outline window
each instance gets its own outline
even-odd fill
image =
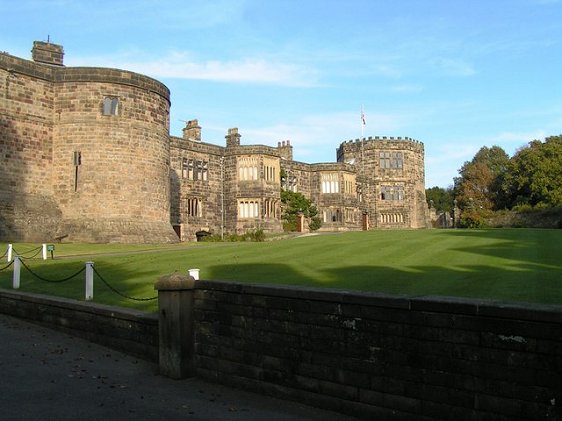
[[[356,213],[355,209],[351,208],[345,208],[344,210],[345,218],[345,222],[354,223],[356,222]]]
[[[355,195],[356,191],[355,190],[355,177],[352,176],[348,174],[344,174],[343,177],[343,191],[346,195],[351,196]]]
[[[321,175],[321,189],[322,193],[326,194],[333,193],[339,193],[340,189],[339,188],[339,179],[337,173],[329,173]]]
[[[259,218],[260,214],[259,213],[259,208],[260,208],[258,200],[242,200],[238,202],[238,218]]]
[[[285,191],[297,192],[297,188],[298,182],[297,177],[292,175],[285,175],[287,176],[283,176],[281,180],[282,186],[283,187]]]
[[[342,212],[338,209],[327,209],[323,211],[323,222],[327,223],[334,222],[342,222]]]
[[[264,179],[267,181],[271,182],[275,182],[276,180],[276,172],[274,167],[268,166],[264,166],[263,170],[264,172]]]
[[[103,115],[108,116],[117,116],[118,114],[118,107],[119,101],[117,97],[105,97],[103,101]]]
[[[404,224],[404,214],[400,213],[381,213],[380,216],[380,222],[384,224]]]
[[[404,200],[404,187],[402,186],[381,186],[381,194],[380,196],[381,200],[390,200],[399,201]]]
[[[380,169],[403,169],[403,156],[402,152],[396,152],[384,151],[380,153]]]
[[[258,180],[258,168],[257,159],[253,158],[239,158],[238,163],[238,177],[240,181]]]
[[[278,177],[277,175],[279,171],[279,162],[277,159],[263,158],[263,177],[266,182],[273,183],[278,183]]]
[[[195,159],[183,158],[182,163],[182,177],[189,180],[193,180],[208,181],[208,161],[196,160]]]
[[[277,200],[273,199],[265,199],[263,205],[264,209],[263,210],[263,214],[265,218],[276,218],[277,214],[276,210],[277,208]]]
[[[187,201],[187,215],[191,217],[201,217],[202,215],[202,211],[201,200],[198,198],[188,198]]]

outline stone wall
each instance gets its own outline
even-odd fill
[[[107,346],[152,362],[158,362],[158,315],[143,312],[93,303],[46,296],[18,291],[13,292],[0,289],[0,312],[36,323]]]
[[[370,227],[389,228],[427,228],[429,219],[428,209],[425,198],[424,144],[410,138],[394,137],[370,137],[353,141],[343,142],[338,149],[337,158],[339,162],[352,162],[357,170],[357,181],[362,184],[363,196],[363,204],[359,207],[369,215],[369,223]],[[380,152],[402,153],[402,168],[380,168]],[[382,186],[399,186],[403,189],[404,195],[402,200],[382,200]]]
[[[190,368],[186,372],[208,380],[325,408],[367,419],[400,420],[556,420],[562,418],[562,306],[521,304],[441,297],[412,297],[342,291],[190,280],[184,290],[174,287],[163,300],[164,285],[159,287],[159,303],[172,311],[159,310],[160,322],[185,322],[164,328],[169,333],[177,329],[181,339],[159,335],[157,315],[85,302],[0,290],[0,312],[43,324],[152,361],[157,361],[159,352],[170,357],[169,366]],[[185,349],[189,356],[159,348],[164,344]]]
[[[52,233],[52,225],[45,225],[48,219],[60,218],[60,211],[51,196],[52,135],[53,131],[52,113],[54,98],[54,87],[43,78],[51,76],[47,68],[34,73],[32,68],[22,60],[5,54],[0,54],[0,181],[0,235],[4,238],[17,238],[29,241],[44,240]],[[38,204],[42,205],[38,208],[31,208]]]
[[[0,136],[1,179],[0,195],[3,199],[0,234],[4,239],[26,241],[53,241],[56,236],[67,235],[69,241],[113,241],[128,242],[133,238],[148,238],[138,233],[152,223],[150,242],[169,242],[178,240],[170,225],[169,140],[169,90],[157,80],[127,71],[97,68],[67,68],[62,65],[62,46],[36,41],[33,52],[34,62],[14,57],[4,53],[0,53],[0,125],[2,129]],[[103,105],[106,98],[114,98],[119,103],[114,114],[107,116]],[[97,233],[82,232],[93,224]],[[36,207],[42,201],[49,205]],[[103,226],[95,227],[96,220]],[[108,233],[106,238],[99,233]],[[129,227],[131,231],[120,231]]]
[[[367,419],[418,420],[456,419],[469,420],[561,419],[562,415],[562,307],[505,304],[488,301],[426,297],[415,298],[278,287],[267,287],[200,281],[195,288],[195,363],[197,375],[206,379],[343,412]]]
[[[157,243],[178,241],[172,226],[182,240],[194,240],[198,231],[236,233],[262,229],[267,232],[282,231],[280,194],[282,169],[293,182],[291,188],[313,201],[325,221],[323,230],[362,230],[361,215],[367,213],[371,227],[398,228],[425,228],[428,218],[425,200],[423,144],[408,138],[371,138],[340,144],[336,163],[307,164],[293,161],[293,148],[288,140],[279,142],[277,146],[243,145],[237,128],[228,129],[225,147],[202,142],[202,129],[197,120],[188,121],[182,139],[169,135],[170,92],[166,86],[152,78],[124,70],[93,67],[64,67],[62,46],[38,41],[34,43],[31,61],[0,52],[0,176],[3,182],[0,188],[0,238],[11,241],[51,241],[63,235],[69,241],[121,242],[148,241]],[[184,158],[207,164],[207,180],[191,180],[181,172]],[[404,165],[400,170],[379,169],[379,154],[381,150],[402,152]],[[238,165],[243,157],[256,160],[258,172],[257,180],[239,180]],[[400,201],[381,200],[381,188],[400,184],[405,194]],[[322,176],[327,174],[338,177],[340,192],[321,192]],[[258,207],[249,216],[240,214],[240,203]],[[349,187],[343,192],[344,180],[361,187],[361,197]],[[264,167],[275,170],[275,176],[264,174]],[[192,211],[192,200],[199,201],[197,213]],[[38,208],[34,205],[42,201],[47,205]]]

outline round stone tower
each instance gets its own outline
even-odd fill
[[[34,108],[44,109],[49,121],[39,122],[46,127],[43,152],[37,158],[45,162],[40,178],[28,179],[28,183],[42,185],[42,195],[48,195],[56,208],[56,220],[49,231],[47,241],[60,236],[76,242],[121,242],[126,243],[179,241],[170,224],[169,137],[169,90],[165,85],[151,78],[127,71],[104,68],[74,67],[68,68],[63,65],[63,48],[55,44],[36,42],[32,54],[34,62],[10,57],[12,73],[21,80],[28,79],[25,86],[32,86],[37,78],[44,90],[34,92],[30,99]],[[23,101],[21,107],[29,108],[27,123],[33,125],[34,110]],[[14,130],[14,144],[25,137],[25,131]],[[35,163],[22,160],[22,164],[34,169]],[[19,127],[18,115],[14,113],[13,126]],[[31,231],[21,239],[34,237]]]
[[[169,91],[164,85],[148,77],[121,70],[93,68],[70,68],[58,74],[54,106],[55,120],[53,140],[53,194],[61,209],[64,221],[59,230],[61,235],[69,235],[76,241],[113,242],[155,242],[178,241],[170,223],[169,160]]]

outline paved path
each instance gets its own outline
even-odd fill
[[[207,383],[198,379],[172,380],[156,374],[157,369],[155,365],[71,336],[0,314],[0,417],[3,421],[22,420],[105,420],[170,420],[305,420],[340,421],[353,419],[339,414]]]

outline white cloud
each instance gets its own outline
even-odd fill
[[[278,142],[290,140],[296,160],[312,163],[321,162],[336,162],[336,148],[344,141],[361,137],[360,113],[345,112],[316,115],[309,115],[293,120],[289,123],[275,124],[270,126],[240,127],[240,132],[243,144],[260,144],[272,146],[277,146]],[[365,138],[371,134],[369,127],[376,127],[377,135],[382,134],[394,135],[394,131],[400,127],[400,117],[392,115],[378,114],[367,115],[367,124],[364,131]],[[213,131],[219,136],[227,131],[226,127],[215,127]]]
[[[121,55],[120,58],[112,57],[93,57],[68,59],[68,66],[89,66],[92,62],[96,66],[103,62],[103,67],[110,67],[124,69],[157,78],[168,78],[202,80],[222,82],[237,82],[299,87],[307,87],[316,86],[318,81],[318,74],[315,69],[291,63],[270,61],[260,58],[249,57],[231,61],[209,60],[199,61],[188,53],[172,52],[160,58],[143,61],[130,59],[133,54],[129,52]]]

